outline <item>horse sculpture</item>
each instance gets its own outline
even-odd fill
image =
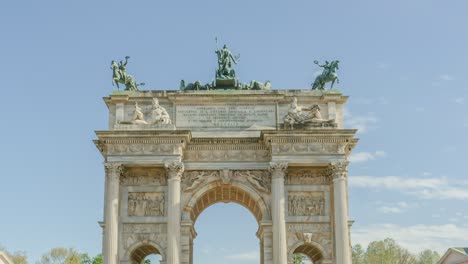
[[[130,75],[126,73],[126,71],[125,67],[127,63],[127,61],[129,57],[127,55],[126,59],[126,63],[120,62],[120,66],[114,61],[111,62],[111,68],[113,72],[113,76],[112,83],[113,86],[116,85],[119,90],[119,83],[124,84],[126,88],[125,89],[125,90],[130,91],[138,91],[138,86],[142,86],[146,84],[142,83],[136,83],[135,79]]]
[[[328,63],[327,61],[325,65],[319,65],[317,61],[313,62],[318,65],[320,67],[324,68],[323,73],[316,77],[316,78],[313,84],[312,85],[312,90],[322,90],[326,89],[324,87],[327,82],[332,82],[331,85],[330,89],[332,89],[335,82],[339,83],[338,74],[337,76],[337,71],[339,68],[339,61],[338,60]]]

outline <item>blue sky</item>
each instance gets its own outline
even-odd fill
[[[317,70],[312,61],[341,60],[339,89],[350,97],[346,110],[346,127],[359,129],[360,142],[354,152],[350,169],[350,215],[356,221],[352,230],[353,243],[366,243],[372,240],[392,237],[415,252],[427,246],[441,251],[450,246],[467,246],[468,228],[468,179],[467,175],[468,89],[468,2],[463,0],[443,1],[419,0],[367,1],[121,1],[8,1],[0,4],[0,68],[3,101],[0,106],[3,117],[0,141],[2,162],[0,202],[0,243],[11,251],[25,250],[33,263],[44,252],[55,246],[72,247],[94,255],[101,250],[101,232],[96,222],[102,218],[104,175],[101,156],[90,141],[95,138],[94,130],[106,129],[107,109],[101,99],[112,91],[110,61],[131,55],[128,71],[146,85],[144,89],[167,90],[178,89],[180,80],[211,82],[216,65],[214,37],[227,44],[233,52],[242,54],[236,70],[242,81],[270,80],[274,89],[309,89]],[[216,253],[228,263],[258,263],[258,241],[254,234],[257,228],[254,218],[242,207],[231,204],[218,204],[201,215],[197,222],[199,236],[195,242],[197,263],[210,263],[208,257]],[[215,224],[231,223],[223,240],[217,240],[220,231]],[[231,214],[245,216],[242,220],[226,222]]]

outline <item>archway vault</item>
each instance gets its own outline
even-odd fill
[[[132,264],[141,264],[144,259],[148,256],[152,254],[159,255],[164,258],[164,257],[161,251],[159,250],[157,245],[153,243],[149,242],[147,243],[138,243],[132,246],[129,251],[130,251],[130,257],[129,255]]]
[[[194,222],[205,209],[214,204],[221,202],[227,203],[232,202],[239,204],[249,210],[254,216],[259,224],[267,214],[267,208],[261,196],[255,192],[243,186],[233,185],[218,185],[201,190],[199,194],[193,196],[191,202],[189,202],[190,212],[190,219]]]
[[[291,256],[294,254],[302,254],[307,256],[308,257],[315,263],[324,259],[323,249],[318,243],[312,242],[310,243],[302,243],[296,244],[293,248],[293,250]]]

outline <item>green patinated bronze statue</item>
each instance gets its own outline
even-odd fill
[[[217,48],[215,52],[217,54],[218,60],[218,68],[216,71],[216,79],[235,79],[236,77],[235,71],[236,70],[232,69],[232,63],[237,64],[238,61],[240,57],[240,55],[234,56],[232,54],[227,47],[225,44],[221,50]],[[217,40],[216,38],[216,42],[217,44]]]
[[[329,62],[327,61],[326,60],[324,65],[319,65],[318,61],[314,61],[314,64],[318,65],[318,66],[323,68],[323,72],[318,76],[316,78],[313,84],[312,85],[312,90],[318,89],[319,90],[323,90],[326,88],[324,87],[327,82],[332,82],[331,85],[330,89],[332,89],[335,82],[339,83],[338,74],[337,76],[337,71],[339,68],[339,60]]]
[[[121,60],[118,64],[113,60],[111,63],[111,68],[113,72],[113,76],[112,85],[116,85],[119,90],[119,83],[121,83],[125,85],[126,86],[125,90],[130,91],[138,91],[138,86],[142,86],[145,84],[143,83],[136,83],[136,82],[133,77],[127,73],[126,66],[128,62],[129,56],[125,56],[125,63]]]

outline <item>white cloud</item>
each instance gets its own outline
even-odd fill
[[[451,75],[447,74],[441,74],[440,76],[439,74],[439,79],[445,81],[452,81],[456,79]]]
[[[241,253],[225,256],[225,259],[231,260],[248,261],[255,261],[259,260],[260,253],[257,251],[251,251],[247,252]]]
[[[375,190],[384,189],[398,191],[412,195],[422,199],[436,199],[443,200],[447,199],[464,200],[468,200],[468,189],[458,187],[458,185],[451,185],[446,178],[411,178],[395,176],[374,177],[370,176],[351,176],[349,179],[349,183],[352,188],[367,188]]]
[[[352,153],[349,158],[349,161],[352,162],[365,162],[386,156],[386,154],[384,151],[380,150],[378,150],[373,153],[369,152],[362,152]]]
[[[454,99],[454,102],[458,104],[463,104],[465,100],[466,99],[462,97],[458,97]]]
[[[454,224],[436,225],[423,225],[403,226],[392,224],[376,224],[368,227],[356,228],[352,228],[352,240],[353,244],[360,244],[366,247],[370,242],[387,238],[394,238],[399,244],[413,252],[416,253],[425,249],[434,249],[443,254],[449,247],[466,244],[466,237],[468,237],[468,227],[462,227]]]
[[[358,116],[353,114],[351,114],[345,107],[344,111],[345,127],[353,129],[358,129],[358,133],[364,133],[368,131],[370,129],[377,128],[376,124],[377,124],[379,120],[375,117],[373,113],[368,113],[365,115]]]
[[[386,204],[377,208],[377,211],[387,214],[403,213],[404,212],[408,209],[411,208],[418,206],[418,204],[416,203],[409,204],[406,202],[402,201],[395,204]]]
[[[400,208],[396,207],[384,206],[378,208],[378,211],[388,214],[389,213],[401,213],[403,212]]]

